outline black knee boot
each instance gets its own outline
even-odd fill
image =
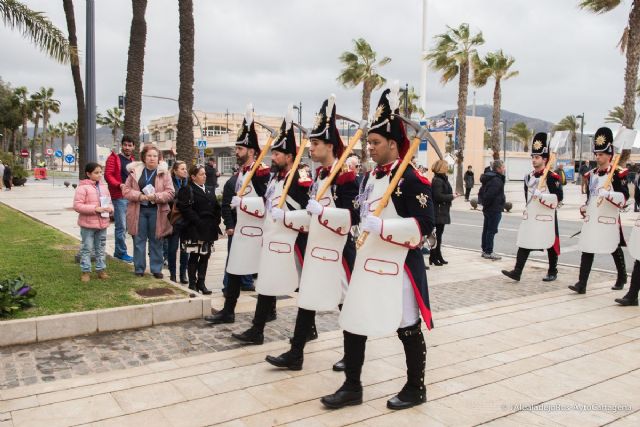
[[[514,269],[510,271],[506,270],[502,270],[502,274],[516,281],[520,281],[521,275],[530,252],[530,249],[518,248],[516,262]]]
[[[567,287],[571,290],[580,294],[585,294],[586,292],[587,283],[594,258],[594,253],[589,253],[583,252],[581,256],[581,260],[579,274],[579,281],[574,285]]]
[[[205,283],[206,273],[208,265],[209,255],[201,255],[198,264],[198,270],[197,268],[198,277],[196,285],[198,291],[205,295],[209,295],[213,292],[205,287]]]
[[[299,307],[293,336],[291,339],[291,346],[290,350],[276,357],[272,356],[267,356],[265,360],[274,366],[287,368],[291,370],[301,370],[304,358],[304,348],[310,334],[314,327],[315,311],[300,308]]]
[[[548,249],[547,249],[549,265],[547,274],[542,280],[546,282],[555,281],[557,278],[558,271],[557,270],[558,259],[558,255],[553,247]]]
[[[213,324],[230,323],[234,323],[235,319],[235,308],[240,294],[241,282],[241,276],[232,274],[228,274],[228,282],[225,295],[224,305],[222,310],[215,314],[204,318],[208,322]]]
[[[189,289],[196,291],[197,289],[197,280],[198,260],[196,254],[190,254],[187,269],[188,271]]]
[[[610,289],[615,290],[621,290],[627,282],[627,277],[625,261],[624,254],[622,249],[619,245],[616,250],[612,254],[617,271],[617,279],[615,285]]]
[[[387,408],[396,410],[409,408],[426,402],[426,388],[424,382],[426,363],[426,347],[420,325],[420,320],[417,324],[404,328],[398,329],[397,333],[402,342],[404,347],[407,369],[407,382],[400,392],[395,396],[387,401]]]
[[[629,290],[623,298],[615,299],[615,302],[623,306],[639,306],[638,297],[640,290],[640,261],[635,260],[634,265],[631,277],[631,282]]]
[[[351,405],[357,405],[362,403],[362,385],[360,380],[363,363],[364,363],[365,351],[367,337],[344,331],[344,335],[345,369],[346,380],[343,384],[334,394],[325,396],[320,400],[327,408],[336,409]]]
[[[274,302],[276,298],[275,296],[269,296],[258,294],[258,298],[253,320],[253,326],[247,330],[239,334],[233,333],[232,336],[237,339],[246,343],[260,345],[264,343],[264,328],[268,318],[273,308]]]

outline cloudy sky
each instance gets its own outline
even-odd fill
[[[364,37],[381,56],[389,56],[393,61],[379,71],[389,80],[397,79],[419,88],[422,32],[422,0],[269,0],[194,0],[196,34],[195,71],[195,108],[206,111],[242,111],[247,102],[253,102],[258,114],[283,115],[288,104],[303,102],[303,122],[307,124],[328,94],[336,93],[338,112],[355,116],[360,114],[360,89],[343,89],[335,82],[341,67],[338,57],[342,51],[351,49],[353,38]],[[566,115],[586,112],[586,129],[593,130],[602,124],[607,111],[622,102],[625,59],[616,48],[630,8],[630,0],[609,14],[597,15],[578,9],[578,0],[429,0],[427,30],[431,48],[434,35],[467,21],[475,31],[482,30],[486,41],[480,53],[501,49],[516,58],[515,68],[521,72],[519,76],[503,84],[503,109],[554,122]],[[117,105],[117,97],[124,91],[131,12],[131,0],[96,0],[97,93],[98,112]],[[72,120],[75,116],[73,85],[69,68],[49,59],[14,32],[0,26],[1,53],[0,77],[14,86],[26,85],[31,91],[43,86],[53,87],[57,98],[62,102],[62,112],[52,120]],[[148,28],[143,93],[151,95],[178,97],[178,8],[176,0],[149,0],[147,11]],[[456,107],[457,83],[442,85],[436,72],[430,70],[427,81],[427,113],[431,115]],[[24,0],[32,9],[45,12],[53,22],[67,32],[61,0]],[[143,100],[143,125],[152,118],[177,112],[177,105],[172,102],[147,98]],[[75,1],[80,47],[84,50],[85,1]],[[487,87],[477,89],[477,104],[491,103],[493,86],[491,81]],[[374,92],[373,105],[377,102],[380,92]]]

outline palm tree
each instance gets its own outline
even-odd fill
[[[336,80],[346,88],[353,88],[362,83],[362,119],[367,120],[369,116],[372,91],[381,88],[387,80],[378,73],[378,69],[391,62],[391,58],[385,56],[377,62],[377,54],[366,40],[362,38],[353,40],[354,46],[354,51],[345,51],[340,55],[339,59],[344,66]],[[364,144],[364,136],[363,134],[362,161],[364,164],[367,159],[367,154]]]
[[[492,129],[491,138],[491,145],[494,160],[498,160],[500,156],[499,127],[500,125],[501,100],[501,81],[509,79],[518,75],[519,71],[510,71],[510,67],[514,64],[515,60],[513,57],[504,54],[502,50],[498,50],[487,54],[483,60],[477,53],[472,57],[473,76],[472,83],[477,87],[481,87],[487,84],[489,78],[493,78],[495,82],[494,88],[493,99]]]
[[[37,12],[32,10],[21,2],[14,0],[0,0],[0,14],[6,26],[13,30],[14,29],[22,33],[24,37],[30,39],[42,51],[58,62],[63,63],[69,63],[73,53],[77,54],[77,50],[74,51],[61,30],[56,27],[42,12]]]
[[[41,87],[40,91],[38,92],[40,100],[42,110],[43,126],[43,142],[42,153],[44,156],[44,151],[47,139],[46,132],[47,134],[50,113],[59,113],[60,109],[60,101],[52,98],[54,92],[54,88],[49,88]]]
[[[28,139],[27,133],[27,129],[28,123],[33,115],[33,110],[31,102],[28,96],[28,89],[24,86],[14,89],[14,101],[19,108],[22,119],[21,148],[27,147]]]
[[[436,45],[423,59],[430,61],[431,69],[442,72],[441,83],[446,84],[459,75],[458,90],[458,124],[456,134],[458,145],[457,160],[456,191],[462,195],[463,187],[462,171],[463,167],[466,126],[466,109],[468,94],[470,63],[471,58],[476,54],[476,47],[484,43],[482,32],[471,34],[468,23],[463,23],[457,28],[447,27],[447,32],[436,36]]]
[[[142,107],[142,93],[144,69],[144,59],[146,40],[147,27],[145,17],[147,4],[147,0],[132,0],[132,8],[133,12],[130,33],[126,82],[126,103],[124,123],[124,133],[131,136],[135,141],[136,147],[133,153],[139,153],[139,138],[141,125],[140,118]]]
[[[425,113],[420,106],[419,103],[420,96],[415,92],[414,86],[410,86],[408,91],[407,108],[408,111],[406,113],[409,118],[415,113],[422,117]],[[401,101],[401,105],[404,106],[405,99],[403,94]]]
[[[572,145],[571,149],[572,155],[571,159],[575,159],[575,155],[576,147],[577,136],[576,132],[579,127],[579,123],[577,118],[573,115],[569,115],[565,117],[553,127],[554,131],[570,131]]]
[[[624,121],[624,110],[623,106],[617,106],[609,111],[608,115],[605,119],[605,123],[613,123],[623,125]],[[637,114],[634,120],[634,125],[638,118]]]
[[[86,133],[86,116],[83,86],[81,76],[79,62],[77,52],[77,33],[76,29],[74,9],[72,0],[63,0],[63,4],[69,37],[69,43],[72,50],[71,71],[74,84],[74,90],[76,99],[77,121],[72,132],[68,132],[76,135],[76,145],[78,148],[74,170],[79,158],[80,168],[79,178],[83,178],[83,175],[86,162],[85,156],[86,150],[84,142]],[[83,144],[78,144],[79,140],[83,140]]]
[[[63,149],[65,144],[66,134],[67,136],[68,123],[64,122],[59,122],[57,125],[57,133],[61,140],[61,149]]]
[[[193,0],[183,0],[179,2],[179,34],[180,38],[179,59],[180,69],[179,73],[180,77],[179,98],[178,100],[179,108],[176,143],[177,159],[186,162],[189,166],[193,159],[194,146],[193,123],[193,117],[192,119],[194,96],[193,92],[194,76],[194,27],[193,4]]]
[[[106,115],[98,114],[96,118],[96,122],[100,125],[110,127],[113,139],[113,150],[117,152],[117,138],[118,130],[122,129],[123,123],[123,111],[117,107],[115,107],[106,110]]]
[[[526,152],[530,151],[528,145],[533,135],[533,130],[528,128],[525,122],[519,122],[509,129],[509,131],[515,139],[519,142],[523,144],[524,150]],[[493,148],[493,141],[491,145]]]
[[[622,123],[625,127],[632,129],[635,123],[636,115],[635,107],[636,93],[638,82],[638,71],[640,63],[640,1],[636,0],[632,0],[627,25],[620,40],[619,45],[622,53],[626,55],[625,84],[623,107],[624,113]],[[623,0],[580,0],[579,6],[582,8],[598,14],[609,12],[619,6]],[[630,154],[630,150],[623,150],[620,160],[620,164],[626,164]]]
[[[31,149],[31,164],[34,168],[36,158],[35,154],[36,136],[37,138],[39,124],[42,117],[42,104],[41,99],[42,95],[39,91],[35,93],[31,94],[30,99],[31,107],[33,112],[33,116],[31,120],[34,124],[33,136],[30,147]]]

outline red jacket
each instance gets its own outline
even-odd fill
[[[108,185],[109,192],[112,199],[121,199],[123,196],[120,185],[124,183],[121,178],[121,161],[118,153],[112,152],[106,161],[104,177]],[[130,156],[131,161],[135,160],[133,156]]]

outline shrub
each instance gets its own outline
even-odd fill
[[[16,311],[27,308],[32,307],[34,304],[32,300],[36,295],[36,291],[30,286],[26,282],[22,275],[14,279],[7,279],[0,281],[0,317],[4,317]]]

